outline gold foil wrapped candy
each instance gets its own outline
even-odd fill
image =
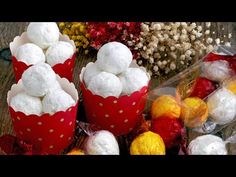
[[[208,108],[206,103],[201,99],[197,97],[191,97],[184,99],[182,105],[181,114],[181,118],[186,126],[191,128],[195,127],[199,127],[200,126],[207,120],[208,114]]]
[[[180,118],[181,108],[179,104],[173,96],[167,95],[163,95],[159,97],[152,103],[151,111],[151,115],[153,119],[155,119],[161,116],[165,116],[173,118]]]

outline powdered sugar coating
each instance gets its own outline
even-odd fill
[[[97,75],[101,72],[102,72],[97,66],[95,63],[89,63],[86,67],[84,73],[83,78],[86,85],[87,87],[89,84],[89,83],[93,77]]]
[[[67,109],[75,104],[75,100],[67,93],[63,90],[61,89],[56,89],[58,90],[49,91],[45,96],[42,101],[43,108],[43,112],[45,113],[54,114],[54,113],[59,111],[63,111],[67,110]]]
[[[37,45],[43,49],[45,49],[47,48],[58,41],[59,40],[59,36],[60,34],[59,29],[56,23],[54,22],[32,22],[28,25],[27,30],[27,35],[30,40]]]
[[[119,155],[119,146],[116,139],[113,134],[108,131],[104,130],[99,131],[95,132],[95,134],[89,136],[85,146],[86,152],[87,154],[92,155]]]
[[[149,78],[148,77],[146,73],[142,70],[138,68],[128,68],[127,70],[119,75],[120,80],[122,84],[122,94],[131,94],[136,91],[140,90],[141,88],[148,85]]]
[[[105,98],[109,96],[112,96],[119,97],[122,91],[122,86],[121,82],[119,78],[113,74],[105,72],[102,72],[97,75],[93,77],[89,83],[88,88],[93,94],[99,95]]]
[[[51,88],[55,88],[55,86],[59,84],[55,83],[57,82],[55,73],[49,65],[45,63],[39,63],[41,64],[37,64],[30,67],[23,73],[22,78],[23,88],[27,94],[31,95],[32,96],[36,96],[41,97],[45,95]]]
[[[221,88],[214,93],[208,98],[207,103],[209,111],[209,113],[211,117],[214,122],[221,125],[226,124],[232,121],[236,116],[236,96],[230,91],[225,88]]]
[[[71,58],[74,52],[73,46],[70,43],[62,41],[60,41],[52,45],[47,49],[46,54],[46,59],[47,63],[51,66],[53,66],[59,63],[64,63],[67,59]]]
[[[45,56],[42,49],[36,45],[32,43],[25,43],[17,48],[16,55],[16,59],[25,63],[28,65],[35,64],[43,62],[45,62]]]
[[[41,115],[42,113],[42,103],[40,99],[41,98],[31,96],[25,93],[26,92],[23,92],[19,93],[10,99],[10,105],[17,113],[17,111],[22,112],[27,115],[33,114],[37,115]]]
[[[132,61],[132,54],[129,48],[123,44],[118,42],[109,42],[101,47],[98,52],[96,62],[98,67],[102,70],[115,74],[115,75],[125,71],[128,68]]]
[[[225,144],[225,143],[221,138],[214,135],[204,135],[200,136],[191,141],[188,147],[188,153],[191,155],[227,155],[227,150]]]
[[[213,81],[222,82],[226,79],[231,77],[231,71],[229,65],[230,64],[226,61],[222,60],[217,60],[219,61],[203,62],[202,67],[203,76]]]

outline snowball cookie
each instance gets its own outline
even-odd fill
[[[127,70],[119,75],[120,80],[122,84],[122,93],[125,94],[131,94],[136,91],[138,91],[143,87],[148,85],[149,78],[148,77],[146,73],[142,70],[138,68],[128,68]]]
[[[221,125],[226,124],[232,121],[236,116],[236,96],[230,91],[224,88],[220,88],[222,89],[217,90],[214,94],[209,97],[207,101],[207,105],[209,110],[209,113],[211,117],[214,122]]]
[[[64,63],[67,59],[71,58],[74,53],[74,49],[72,45],[70,43],[62,41],[60,41],[52,45],[47,49],[46,54],[46,59],[47,63],[51,66],[53,66],[59,63]]]
[[[75,104],[75,100],[67,93],[63,90],[62,89],[58,89],[58,90],[49,91],[43,99],[42,102],[43,108],[43,112],[45,113],[54,114],[54,113],[59,111],[63,111],[67,110],[67,109]]]
[[[86,142],[85,147],[86,154],[91,155],[119,155],[119,146],[116,139],[113,134],[108,131],[104,130],[103,130],[95,132],[93,135],[90,135]]]
[[[222,60],[218,60],[218,61],[207,62],[203,62],[202,65],[203,76],[213,81],[221,82],[230,77],[232,72],[227,61]]]
[[[97,75],[101,72],[103,72],[99,69],[98,68],[96,63],[89,63],[86,67],[84,73],[83,78],[86,85],[87,87],[89,83],[93,77]]]
[[[93,94],[99,95],[105,98],[109,96],[112,96],[119,97],[122,91],[122,86],[121,82],[119,78],[113,74],[105,72],[102,72],[97,75],[93,77],[89,83],[88,88]]]
[[[36,45],[32,43],[27,43],[18,47],[16,52],[16,56],[17,60],[21,61],[27,64],[28,65],[35,64],[43,62],[45,62],[45,57],[44,53],[42,49]]]
[[[27,94],[31,95],[32,96],[36,96],[40,97],[45,95],[51,88],[55,88],[55,87],[57,84],[56,75],[55,73],[49,65],[45,63],[40,63],[30,67],[23,73],[22,78],[23,88]]]
[[[59,29],[56,23],[54,22],[31,22],[27,28],[27,35],[30,40],[37,45],[43,49],[45,49],[47,48],[58,41],[59,40],[59,36],[60,34]]]
[[[225,143],[221,138],[214,135],[209,135],[211,134],[207,135],[200,136],[191,141],[188,147],[188,151],[189,155],[227,155],[227,150],[225,144]]]
[[[12,97],[10,101],[10,106],[15,110],[13,111],[18,111],[22,112],[27,115],[33,114],[37,115],[41,115],[42,113],[42,103],[40,99],[41,98],[31,96],[25,93],[26,92],[22,92],[20,93],[19,93],[13,97]]]
[[[124,71],[128,68],[132,61],[132,54],[129,48],[123,44],[118,42],[109,42],[101,47],[98,52],[96,62],[98,66],[101,70],[115,74],[115,75],[120,73]]]

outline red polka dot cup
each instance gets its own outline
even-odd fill
[[[26,43],[30,43],[31,41],[28,39],[27,34],[25,31],[21,36],[16,36],[13,41],[13,42],[10,43],[10,50],[12,55],[12,59],[13,67],[15,78],[17,82],[20,80],[23,73],[23,72],[31,66],[21,61],[17,60],[17,59],[15,56],[16,52],[18,47]],[[63,63],[59,63],[53,66],[52,67],[52,68],[59,76],[63,78],[64,77],[68,79],[69,81],[73,81],[73,75],[75,62],[76,56],[76,47],[73,40],[70,40],[68,36],[60,34],[60,41],[64,41],[68,42],[73,46],[74,50],[74,54]]]
[[[17,137],[23,140],[28,143],[32,144],[35,152],[39,154],[58,154],[62,152],[66,148],[70,145],[73,139],[75,127],[77,111],[79,96],[78,98],[78,93],[73,83],[70,83],[67,79],[57,76],[57,78],[62,87],[67,93],[71,95],[74,100],[76,100],[76,104],[72,106],[65,111],[56,112],[54,115],[44,114],[40,116],[36,115],[27,115],[22,112],[16,112],[13,108],[9,106],[9,110],[12,120],[15,132]],[[8,93],[7,98],[8,105],[9,105],[11,98],[18,93],[23,91],[22,79],[19,82],[13,85]]]
[[[82,69],[80,76],[80,86],[82,91],[83,99],[86,115],[88,122],[96,125],[103,129],[107,130],[111,132],[116,136],[125,135],[132,131],[139,122],[141,120],[142,114],[145,108],[147,97],[148,86],[145,86],[138,91],[135,92],[130,95],[124,95],[119,97],[119,98],[112,96],[105,98],[101,96],[93,94],[90,90],[87,89],[85,84],[83,81],[83,75],[85,68]]]

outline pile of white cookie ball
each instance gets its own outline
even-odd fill
[[[49,65],[45,63],[40,63],[30,67],[23,73],[22,78],[23,92],[21,92],[12,97],[10,101],[10,106],[17,112],[22,112],[27,115],[34,114],[39,116],[44,113],[48,113],[51,115],[59,111],[64,111],[75,104],[75,100],[66,92],[62,88],[56,77],[55,73]]]
[[[27,28],[27,36],[28,38],[31,42],[20,45],[16,50],[15,56],[17,60],[21,61],[27,64],[28,65],[32,65],[45,62],[49,64],[51,67],[59,63],[64,63],[67,59],[71,58],[74,53],[74,48],[70,43],[63,41],[59,41],[60,34],[59,29],[56,23],[54,22],[31,22]]]
[[[87,88],[94,94],[99,95],[105,98],[111,96],[118,97],[122,95],[129,95],[136,91],[138,91],[143,87],[148,85],[149,79],[149,75],[143,70],[137,67],[131,67],[131,63],[133,58],[132,54],[129,48],[123,44],[118,42],[109,42],[100,48],[97,55],[97,59],[95,63],[90,63],[86,66],[83,77],[84,82]]]

